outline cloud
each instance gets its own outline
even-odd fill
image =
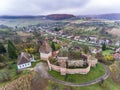
[[[65,13],[78,14],[76,15],[83,14],[94,14],[105,13],[120,12],[119,7],[120,9],[120,0],[1,0],[0,5],[0,15],[9,15],[7,14],[12,15],[41,15],[55,13]]]
[[[81,12],[81,13],[86,14],[98,14],[111,13],[120,13],[120,0],[90,0],[92,1],[88,3],[90,4],[86,5],[87,6],[83,8]]]
[[[15,14],[15,15],[19,14],[17,15],[22,14],[32,14],[30,15],[35,14],[51,14],[49,13],[54,12],[58,13],[61,12],[61,14],[63,10],[64,13],[70,13],[74,9],[79,7],[80,8],[84,6],[84,5],[90,1],[91,0],[5,0],[1,1],[0,5],[2,5],[6,7],[1,7],[0,10],[1,13],[6,14]]]

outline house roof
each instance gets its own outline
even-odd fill
[[[46,40],[44,40],[41,45],[39,51],[39,52],[44,53],[48,53],[52,51],[52,49],[49,45]]]
[[[17,65],[28,63],[30,62],[30,58],[31,58],[30,54],[28,54],[24,52],[23,52],[18,56],[18,60]]]
[[[114,58],[120,58],[120,54],[118,53],[116,53],[112,56],[114,56]]]
[[[74,39],[79,39],[81,37],[79,36],[75,36]]]

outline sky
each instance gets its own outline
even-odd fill
[[[120,13],[120,0],[0,0],[0,15],[39,15],[56,14],[70,14],[79,15],[98,14],[115,13]]]

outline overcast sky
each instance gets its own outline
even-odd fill
[[[120,0],[0,0],[0,15],[44,15],[49,14],[64,13],[78,15],[94,14],[98,14],[111,13],[120,13]]]

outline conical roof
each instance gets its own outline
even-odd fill
[[[47,53],[52,52],[52,49],[49,45],[46,40],[44,40],[41,45],[39,51],[39,52],[43,53]]]

